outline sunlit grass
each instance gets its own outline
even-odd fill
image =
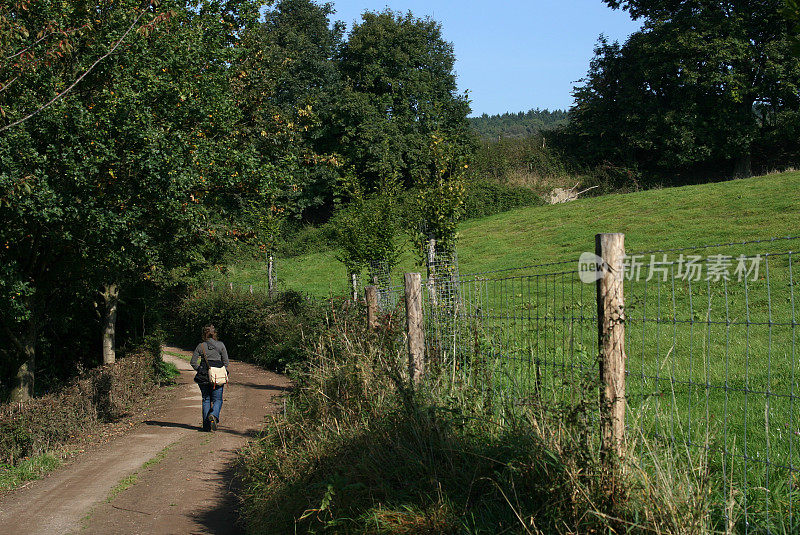
[[[560,205],[528,207],[465,222],[459,225],[458,255],[460,272],[464,274],[577,258],[581,252],[594,250],[594,234],[605,232],[621,232],[626,234],[626,250],[636,251],[768,238],[800,233],[800,171],[724,182],[587,198]],[[347,290],[347,275],[343,264],[337,260],[335,250],[276,260],[278,285],[323,297]],[[263,291],[266,284],[266,267],[263,261],[253,260],[229,266],[226,274],[216,279],[218,283],[228,280],[238,284],[252,284]],[[399,285],[403,271],[424,271],[415,252],[408,245],[392,277]]]
[[[61,466],[61,459],[49,453],[39,455],[28,458],[22,460],[14,466],[4,464],[0,464],[0,490],[6,490],[14,488],[27,481],[39,479],[49,472]]]

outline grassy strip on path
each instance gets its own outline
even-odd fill
[[[134,486],[138,481],[140,472],[156,465],[163,461],[171,448],[175,445],[175,442],[163,448],[158,454],[145,462],[137,471],[125,477],[110,491],[106,501],[108,503],[112,502],[120,493]]]
[[[61,457],[51,453],[45,453],[25,459],[14,466],[4,464],[0,464],[0,491],[10,490],[25,482],[39,479],[49,472],[61,466],[62,462]]]

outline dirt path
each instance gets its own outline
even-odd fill
[[[201,398],[189,364],[183,359],[166,355],[165,359],[175,364],[181,372],[172,403],[162,412],[136,425],[126,434],[80,457],[74,462],[42,479],[9,494],[0,501],[0,524],[4,533],[27,534],[57,534],[70,533],[93,534],[150,534],[241,533],[235,501],[231,488],[234,454],[264,423],[266,414],[276,412],[279,397],[289,386],[287,378],[247,364],[233,361],[231,365],[231,384],[226,386],[220,424],[217,433],[205,433],[200,430]],[[171,353],[186,353],[174,348],[165,348]]]

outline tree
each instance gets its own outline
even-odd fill
[[[361,22],[354,26],[340,54],[340,70],[349,89],[333,122],[337,131],[337,141],[348,165],[353,166],[367,193],[387,190],[394,181],[407,188],[413,186],[416,176],[428,169],[432,161],[429,146],[431,133],[438,132],[467,147],[472,142],[466,117],[469,112],[467,96],[457,94],[452,45],[442,39],[440,25],[429,19],[417,19],[411,14],[403,15],[387,10],[380,13],[363,13]]]
[[[265,13],[264,19],[248,29],[239,48],[245,51],[237,65],[236,94],[244,113],[243,127],[258,147],[259,152],[281,162],[284,169],[284,184],[272,202],[284,201],[287,209],[279,218],[271,218],[272,236],[276,235],[279,219],[287,217],[319,219],[319,213],[327,214],[332,205],[335,186],[340,176],[335,146],[326,132],[332,111],[342,90],[335,57],[341,42],[343,27],[341,23],[331,23],[329,19],[333,12],[331,4],[318,4],[310,0],[281,0]]]
[[[785,0],[785,4],[784,14],[790,25],[790,30],[792,34],[793,49],[796,55],[800,55],[800,0]]]
[[[658,1],[649,0],[621,2],[608,0],[610,7],[627,9],[633,17],[645,20],[643,30],[632,35],[623,46],[601,38],[584,84],[575,90],[575,104],[569,115],[575,149],[582,153],[584,162],[594,164],[608,161],[663,177],[677,174],[690,178],[695,175],[742,176],[750,175],[754,156],[760,166],[778,165],[797,154],[797,143],[784,141],[797,127],[797,113],[800,108],[800,63],[790,55],[786,21],[781,16],[781,1],[754,3],[750,2]]]
[[[55,295],[86,303],[102,288],[105,360],[112,361],[116,303],[120,293],[135,285],[168,286],[200,267],[218,250],[217,244],[251,236],[250,230],[240,227],[251,204],[266,209],[259,201],[273,189],[276,173],[273,163],[264,160],[240,130],[241,111],[231,94],[231,67],[239,53],[234,46],[242,29],[257,18],[256,5],[248,1],[185,3],[175,0],[153,7],[145,25],[113,55],[93,69],[75,90],[34,117],[0,134],[0,215],[5,225],[0,230],[0,264],[0,323],[17,348],[18,384],[13,395],[20,400],[32,394],[36,351],[43,328],[57,319],[50,309]],[[95,29],[107,38],[82,41],[70,61],[38,66],[0,94],[0,104],[9,111],[7,121],[39,101],[39,89],[63,86],[109,49],[140,8],[139,1],[100,4],[107,10]],[[72,12],[72,5],[63,2],[55,7]],[[169,18],[168,24],[151,24]]]
[[[401,239],[400,211],[397,200],[392,192],[365,197],[357,193],[352,194],[352,200],[348,205],[337,212],[332,221],[336,232],[337,244],[340,250],[336,258],[345,265],[350,279],[367,268],[371,284],[376,280],[381,287],[389,284],[392,270],[399,262]]]

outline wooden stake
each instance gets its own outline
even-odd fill
[[[377,287],[373,285],[365,286],[365,296],[367,308],[367,325],[370,330],[375,330],[378,326],[378,294]]]
[[[600,356],[599,360],[600,376],[602,381],[601,394],[603,449],[606,455],[612,452],[618,457],[622,457],[624,453],[625,435],[625,398],[626,394],[625,379],[626,356],[625,351],[625,310],[623,288],[624,233],[596,234],[596,255],[602,259],[602,264],[598,267],[599,275],[597,286],[598,329]]]
[[[431,304],[435,306],[437,304],[436,285],[436,239],[430,236],[427,245],[427,275],[428,279],[427,281],[428,293]]]
[[[354,303],[358,303],[358,275],[355,273],[351,273],[350,275],[351,291],[352,299]]]
[[[425,346],[422,305],[421,278],[420,273],[406,273],[404,277],[407,326],[409,369],[409,375],[413,384],[419,384],[425,372],[425,365],[424,358]]]
[[[272,298],[274,295],[275,284],[274,261],[274,257],[271,251],[268,255],[268,297]]]

